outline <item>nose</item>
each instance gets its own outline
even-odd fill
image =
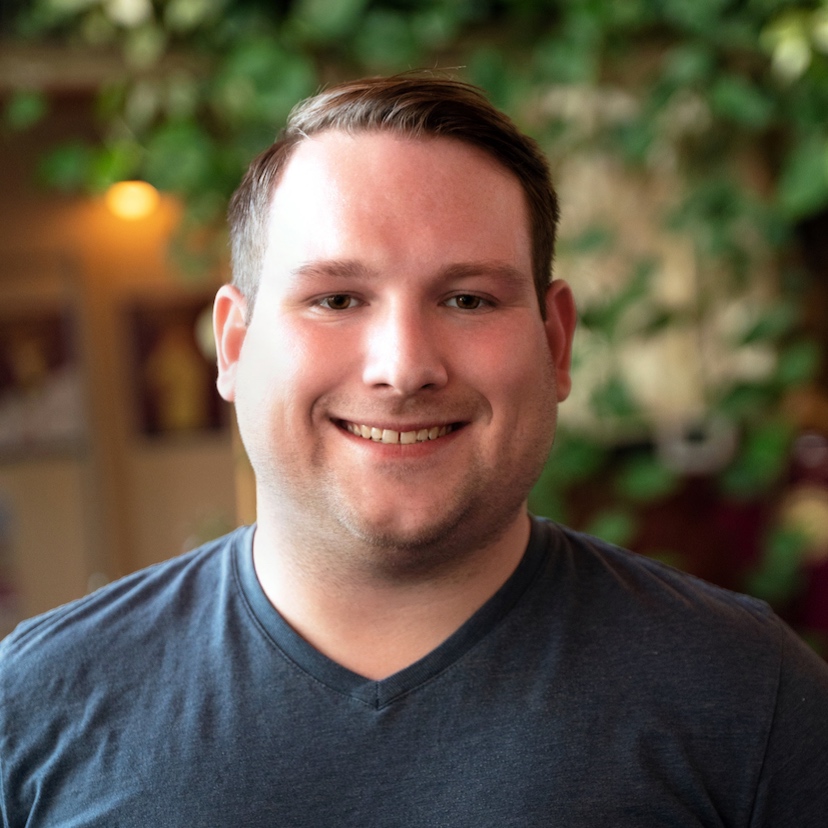
[[[365,355],[363,381],[370,386],[390,389],[402,396],[413,395],[425,389],[439,389],[447,383],[448,374],[436,318],[426,310],[406,306],[402,302],[376,311],[366,331]]]

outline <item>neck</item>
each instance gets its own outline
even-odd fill
[[[372,552],[376,559],[377,550],[364,549],[362,555],[342,554],[342,545],[323,553],[316,543],[297,545],[296,539],[278,523],[259,519],[253,550],[256,574],[268,599],[300,636],[332,660],[358,674],[373,680],[384,679],[424,657],[453,633],[502,586],[519,564],[529,540],[530,524],[524,508],[493,542],[458,556],[456,565],[445,564],[436,571],[419,571],[416,576],[390,577],[386,566],[370,567]],[[382,550],[383,557],[387,558],[389,550]]]

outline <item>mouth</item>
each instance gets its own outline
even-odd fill
[[[402,431],[339,420],[338,425],[345,430],[354,435],[363,439],[390,445],[398,444],[409,445],[436,440],[462,427],[463,423],[456,423],[428,426],[412,430]]]

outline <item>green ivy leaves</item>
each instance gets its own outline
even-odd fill
[[[561,254],[573,259],[620,259],[617,284],[580,308],[583,329],[602,343],[611,361],[633,338],[649,345],[666,332],[696,328],[702,341],[722,303],[749,295],[757,260],[790,251],[797,221],[828,208],[828,6],[779,0],[624,0],[615,3],[592,0],[297,0],[280,2],[213,0],[33,0],[19,24],[27,38],[58,37],[85,50],[106,48],[122,55],[122,71],[101,89],[99,142],[69,142],[44,157],[40,172],[51,185],[64,190],[99,190],[120,178],[143,177],[184,199],[186,228],[218,228],[225,203],[251,157],[271,141],[295,101],[344,76],[458,66],[453,72],[484,87],[495,102],[542,140],[554,164],[563,156],[600,153],[644,176],[665,175],[675,188],[661,215],[662,232],[691,247],[698,279],[696,301],[676,307],[659,295],[661,252],[626,248],[624,236],[610,220],[594,223],[561,242]],[[564,515],[569,494],[588,481],[605,483],[612,501],[592,515],[592,530],[622,544],[634,536],[637,510],[672,494],[682,481],[662,463],[648,439],[653,426],[617,364],[592,388],[590,409],[602,421],[618,421],[642,440],[619,461],[611,436],[588,430],[562,429],[551,460],[531,498],[537,511]],[[764,348],[773,354],[772,370],[758,380],[734,377],[706,388],[708,408],[731,423],[742,438],[735,459],[719,477],[729,496],[755,496],[773,486],[782,472],[792,432],[777,415],[784,395],[815,376],[820,349],[803,334],[798,296],[772,299],[733,338],[733,349]],[[8,129],[23,130],[36,126],[48,109],[48,99],[30,83],[7,97],[2,120]],[[756,584],[787,579],[782,564],[763,573]],[[758,157],[761,176],[744,173],[750,166]]]

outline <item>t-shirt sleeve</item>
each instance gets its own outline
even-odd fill
[[[783,624],[779,621],[782,637],[782,655],[775,710],[769,732],[764,760],[759,777],[751,828],[826,828],[828,824],[828,665],[803,643]]]

